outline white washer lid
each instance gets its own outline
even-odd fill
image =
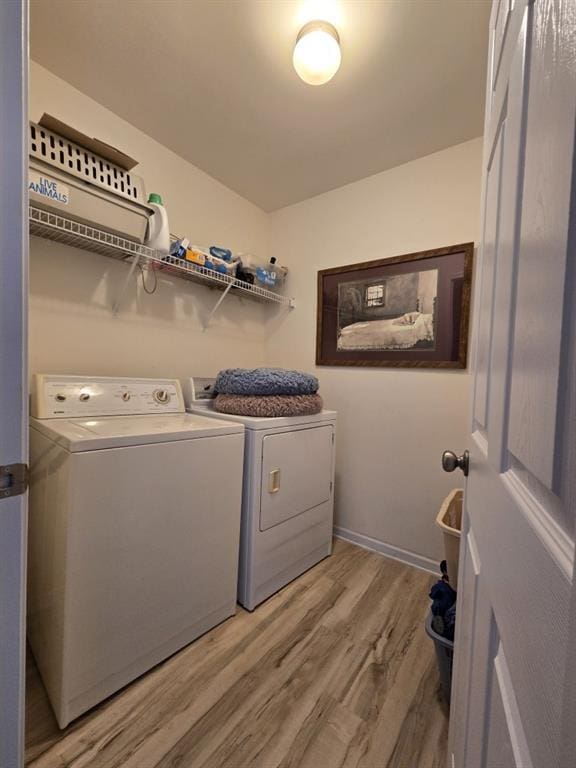
[[[291,427],[301,425],[306,425],[336,420],[337,412],[335,411],[324,410],[317,414],[302,416],[274,417],[252,417],[221,413],[214,410],[211,404],[205,405],[196,405],[186,408],[189,413],[204,414],[214,419],[239,422],[244,425],[246,429],[255,430],[261,430],[282,427]]]
[[[174,414],[135,416],[121,416],[67,419],[30,419],[30,426],[53,440],[70,452],[76,452],[168,442],[239,433],[244,432],[244,426],[237,422],[208,418],[204,416],[178,413]]]

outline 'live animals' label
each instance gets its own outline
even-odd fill
[[[60,203],[67,206],[69,202],[69,188],[57,181],[34,171],[30,171],[29,176],[29,191],[49,199]]]

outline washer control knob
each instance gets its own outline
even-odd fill
[[[126,391],[122,393],[121,397],[124,402],[128,402],[129,401],[131,397],[131,393],[127,391]]]
[[[55,399],[59,402],[63,402],[66,400],[66,396],[63,394],[57,393]]]
[[[79,396],[79,400],[82,402],[87,402],[90,398],[90,394],[85,392],[82,392]]]
[[[155,400],[160,404],[167,404],[170,400],[170,393],[163,389],[156,389],[153,394]]]

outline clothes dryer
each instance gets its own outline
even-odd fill
[[[336,412],[325,410],[318,414],[309,416],[271,418],[247,417],[218,413],[213,410],[214,379],[196,378],[182,382],[188,412],[242,423],[246,430],[243,483],[238,594],[238,601],[249,610],[253,610],[257,605],[330,554],[332,550],[335,457]]]

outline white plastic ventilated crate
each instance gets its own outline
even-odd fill
[[[85,224],[92,225],[126,238],[142,243],[145,239],[150,210],[146,203],[146,194],[143,179],[44,127],[31,122],[29,128],[29,153],[30,157],[29,184],[30,201],[46,210],[61,214]]]
[[[144,182],[142,178],[120,167],[40,125],[30,122],[29,156],[114,194],[135,202],[146,203],[146,196]]]

